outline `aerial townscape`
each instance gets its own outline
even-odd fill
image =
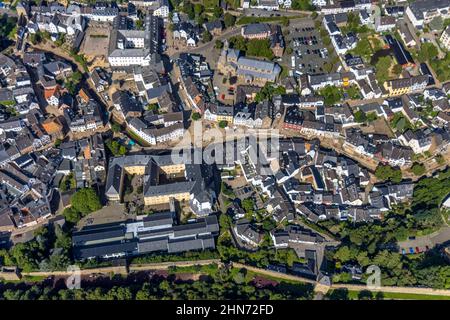
[[[239,299],[314,300],[450,299],[450,0],[120,0],[90,1],[0,0],[0,300],[138,300],[189,299],[234,300]],[[68,284],[75,269],[80,272],[78,288]],[[378,287],[367,287],[374,271],[378,270]]]

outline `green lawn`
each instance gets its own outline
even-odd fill
[[[299,280],[288,279],[284,279],[280,277],[268,275],[264,273],[260,272],[256,272],[252,270],[247,269],[246,272],[246,280],[248,281],[252,280],[255,276],[260,276],[266,279],[275,281],[279,283],[283,282],[287,284],[298,284],[309,285],[309,283]],[[234,267],[233,267],[232,271],[230,272],[235,273],[239,272],[240,268]]]
[[[0,280],[0,283],[33,283],[45,281],[44,280],[48,277],[44,276],[35,276],[25,275],[19,280]]]
[[[385,300],[391,300],[389,299],[400,300],[450,300],[450,297],[446,296],[420,294],[399,293],[383,292],[382,292]],[[348,296],[349,298],[354,300],[358,300],[358,297],[359,291],[348,291]],[[373,292],[374,296],[377,293]]]
[[[179,273],[183,273],[202,274],[206,274],[211,276],[217,272],[218,268],[217,264],[210,264],[208,265],[204,265],[180,266],[170,267],[169,269],[170,273],[178,274]]]

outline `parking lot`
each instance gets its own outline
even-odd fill
[[[291,56],[287,56],[288,60],[286,63],[294,73],[298,75],[307,73],[312,74],[327,72],[324,66],[327,63],[331,63],[330,55],[332,55],[323,43],[322,39],[318,30],[314,28],[314,23],[311,21],[305,21],[305,23],[292,28],[287,38],[293,51]]]
[[[442,228],[438,231],[426,236],[411,237],[404,241],[399,242],[398,244],[401,253],[406,254],[414,254],[426,251],[432,248],[437,245],[441,245],[450,241],[450,227],[447,226]]]

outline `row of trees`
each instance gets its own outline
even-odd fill
[[[36,285],[26,287],[14,285],[0,286],[0,297],[6,300],[158,300],[162,299],[189,300],[207,299],[216,300],[243,299],[311,299],[313,295],[313,289],[312,285],[280,283],[275,286],[269,286],[257,289],[253,282],[253,276],[247,273],[245,269],[240,270],[234,269],[216,268],[214,272],[198,281],[178,281],[175,276],[163,277],[153,277],[150,281],[143,284],[128,284],[120,283],[111,287],[85,287],[73,290],[54,288],[50,286]]]

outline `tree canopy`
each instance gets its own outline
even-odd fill
[[[282,281],[274,281],[274,285],[266,285],[257,289],[253,280],[255,276],[244,269],[231,269],[219,268],[213,265],[199,268],[199,272],[205,275],[198,281],[186,281],[179,280],[173,274],[167,277],[153,277],[147,282],[132,286],[122,283],[102,287],[88,286],[78,289],[54,288],[48,284],[18,284],[0,288],[0,296],[7,300],[138,300],[157,300],[166,299],[187,300],[210,299],[216,300],[239,299],[254,299],[258,300],[279,299],[311,299],[313,295],[313,286],[309,284],[296,283],[294,284]]]
[[[380,164],[376,169],[375,174],[376,177],[381,180],[386,181],[391,181],[395,183],[399,183],[402,179],[402,175],[401,170],[395,169],[388,165],[384,165]]]
[[[227,12],[224,16],[224,23],[226,28],[228,28],[234,26],[236,22],[236,17],[233,15]]]
[[[101,209],[102,207],[99,197],[93,188],[84,188],[77,191],[72,197],[70,201],[71,203],[71,207],[65,209],[63,213],[66,221],[73,223],[77,223],[81,218],[90,213]]]
[[[331,105],[335,104],[343,99],[343,93],[342,89],[335,86],[329,86],[329,85],[319,90],[318,94],[324,98],[324,101],[326,105]]]
[[[425,172],[425,166],[423,164],[419,163],[414,163],[411,168],[411,171],[415,174],[413,175],[419,176],[423,175]]]

